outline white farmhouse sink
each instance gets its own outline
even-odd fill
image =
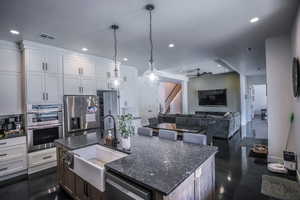
[[[74,158],[74,172],[86,181],[98,189],[103,192],[105,191],[105,184],[104,175],[105,169],[104,165],[109,162],[122,158],[127,156],[128,155],[123,153],[98,145],[93,145],[84,148],[78,149],[73,151],[75,155]]]

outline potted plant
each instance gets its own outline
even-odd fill
[[[121,136],[121,140],[122,146],[124,149],[129,150],[131,146],[130,137],[134,135],[135,131],[135,129],[133,125],[133,115],[131,114],[127,114],[125,115],[121,115],[119,118],[119,132]]]

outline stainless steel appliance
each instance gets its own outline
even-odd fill
[[[129,180],[125,180],[122,178],[110,172],[105,172],[105,188],[107,196],[107,199],[132,200],[150,200],[151,198],[151,191],[150,191],[135,184],[130,182]]]
[[[65,122],[65,128],[66,136],[69,136],[76,132],[81,131],[92,129],[95,129],[100,127],[99,120],[99,101],[97,96],[89,95],[80,95],[76,96],[64,96],[64,100]]]
[[[28,150],[29,152],[55,147],[54,140],[58,139],[63,137],[62,120],[62,105],[59,104],[55,105],[27,105],[27,136],[28,136],[27,140]]]
[[[100,128],[105,131],[114,128],[114,123],[112,119],[113,118],[105,118],[105,116],[110,115],[114,116],[116,118],[119,114],[119,104],[118,91],[114,90],[99,90],[98,92],[97,90],[97,95],[99,98],[99,112]]]

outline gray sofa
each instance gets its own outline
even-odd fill
[[[199,129],[205,128],[207,131],[207,135],[210,136],[227,139],[231,138],[240,128],[241,125],[240,114],[239,112],[228,113],[222,112],[197,112],[193,115],[175,114],[159,114],[158,119],[158,123],[176,123],[177,125],[193,127],[199,127]]]

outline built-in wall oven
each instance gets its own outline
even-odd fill
[[[62,116],[62,105],[58,104],[59,105],[28,105],[27,110],[27,134],[28,138],[27,139],[28,151],[30,152],[54,147],[55,146],[54,142],[55,140],[63,137]]]

